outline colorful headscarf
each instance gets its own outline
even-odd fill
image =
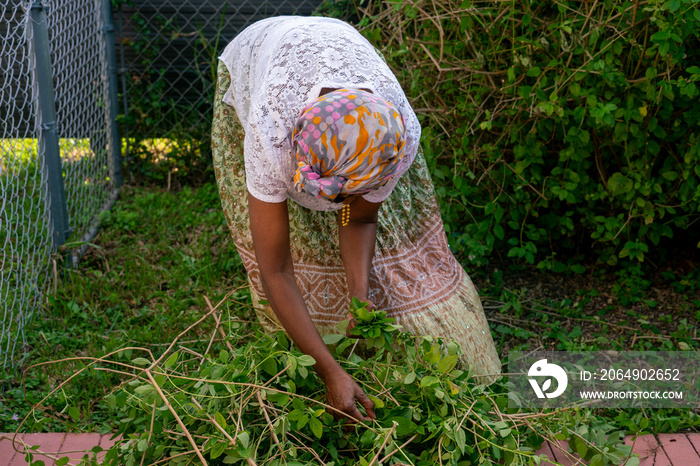
[[[366,91],[341,89],[321,96],[303,110],[296,123],[293,138],[293,147],[298,164],[294,179],[296,189],[318,197],[325,197],[332,200],[341,193],[346,195],[366,193],[384,185],[395,172],[404,154],[405,142],[405,128],[402,116],[394,106]]]

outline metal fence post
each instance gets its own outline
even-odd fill
[[[112,156],[113,170],[113,176],[115,187],[120,187],[123,181],[122,172],[122,166],[121,143],[117,121],[118,111],[118,72],[116,60],[113,14],[110,0],[102,0],[102,15],[104,30],[105,51],[109,77],[108,81],[110,136],[110,143]]]
[[[33,76],[34,80],[33,85],[37,100],[37,130],[39,142],[39,156],[43,158],[47,176],[47,181],[53,245],[54,250],[65,243],[71,232],[69,227],[68,214],[61,162],[57,124],[54,89],[51,62],[51,55],[46,14],[47,6],[40,0],[36,0],[30,5],[31,51],[31,56],[34,60]]]

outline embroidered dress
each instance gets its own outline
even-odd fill
[[[382,203],[379,213],[375,250],[370,277],[370,297],[379,309],[384,310],[410,333],[454,339],[462,348],[461,360],[476,374],[500,374],[500,362],[478,294],[469,277],[449,250],[434,191],[423,155],[418,146],[420,127],[396,79],[371,44],[345,22],[327,18],[278,17],[257,22],[242,32],[226,49],[220,58],[212,133],[213,162],[223,209],[230,231],[247,271],[254,304],[265,299],[249,226],[246,191],[265,202],[281,202],[288,198],[291,251],[296,279],[312,319],[321,334],[337,333],[336,324],[346,318],[349,299],[338,242],[337,204],[296,190],[293,182],[297,162],[291,140],[295,122],[307,104],[317,98],[322,88],[364,88],[397,106],[405,120],[406,145],[400,173],[380,188],[363,196],[369,201]],[[271,308],[258,305],[257,315],[268,329],[281,328]]]

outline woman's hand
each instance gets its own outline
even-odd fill
[[[345,334],[346,332],[346,337],[351,338],[363,338],[354,334],[350,331],[357,325],[357,321],[354,318],[352,314],[348,311],[347,318],[349,319],[349,323],[346,329]],[[375,309],[375,305],[370,299],[364,298],[366,299],[360,299],[361,302],[367,303],[366,309],[372,313]]]
[[[332,409],[326,409],[337,420],[344,419],[348,419],[348,425],[353,425],[359,420],[371,420],[376,418],[374,411],[374,404],[354,380],[342,369],[325,379],[327,403]],[[366,416],[362,415],[357,406],[356,402],[360,402],[367,414]]]

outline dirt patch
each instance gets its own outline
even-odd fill
[[[697,330],[700,313],[700,291],[695,264],[686,260],[644,274],[621,271],[613,273],[561,274],[543,273],[533,268],[516,271],[503,271],[495,266],[473,277],[475,284],[479,287],[487,316],[495,329],[503,335],[499,342],[501,353],[528,344],[534,349],[540,346],[549,349],[645,349],[682,350],[700,346]]]

